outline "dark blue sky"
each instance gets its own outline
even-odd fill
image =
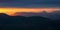
[[[13,7],[35,7],[33,8],[37,7],[35,8],[40,7],[42,8],[47,7],[60,7],[60,0],[0,0],[0,6],[3,7],[10,7],[8,6]]]

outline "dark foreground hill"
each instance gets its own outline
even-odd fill
[[[1,13],[0,16],[0,30],[59,30],[60,28],[60,20],[53,20],[39,16],[26,17],[22,16],[10,16],[3,13]]]

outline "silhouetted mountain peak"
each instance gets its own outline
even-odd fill
[[[47,11],[41,11],[45,13]]]
[[[0,17],[3,16],[10,16],[4,13],[0,13]]]

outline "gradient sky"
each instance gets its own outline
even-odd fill
[[[11,15],[17,12],[26,12],[29,13],[27,12],[39,13],[43,11],[50,12],[58,10],[60,10],[60,8],[0,8],[0,13],[5,13]]]
[[[45,11],[49,12],[52,11],[56,10],[60,10],[60,0],[0,0],[0,13],[3,13],[1,12],[5,13],[12,14],[16,12],[39,12],[44,10],[45,8]],[[42,9],[42,10],[41,11],[41,9]]]
[[[53,8],[58,7],[60,7],[60,0],[0,0],[0,6],[3,7],[10,7],[8,6],[13,7],[31,7],[35,8],[40,7],[42,8],[47,7],[55,7]]]

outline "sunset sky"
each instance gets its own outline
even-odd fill
[[[10,15],[11,15],[17,12],[27,12],[28,13],[29,12],[38,13],[44,10],[48,12],[57,11],[55,10],[60,10],[60,0],[0,0],[0,13],[6,13]]]
[[[26,12],[29,13],[27,12],[39,13],[43,11],[50,12],[57,11],[55,10],[60,10],[60,8],[0,8],[0,13],[7,13],[5,14],[11,15],[17,12]]]

